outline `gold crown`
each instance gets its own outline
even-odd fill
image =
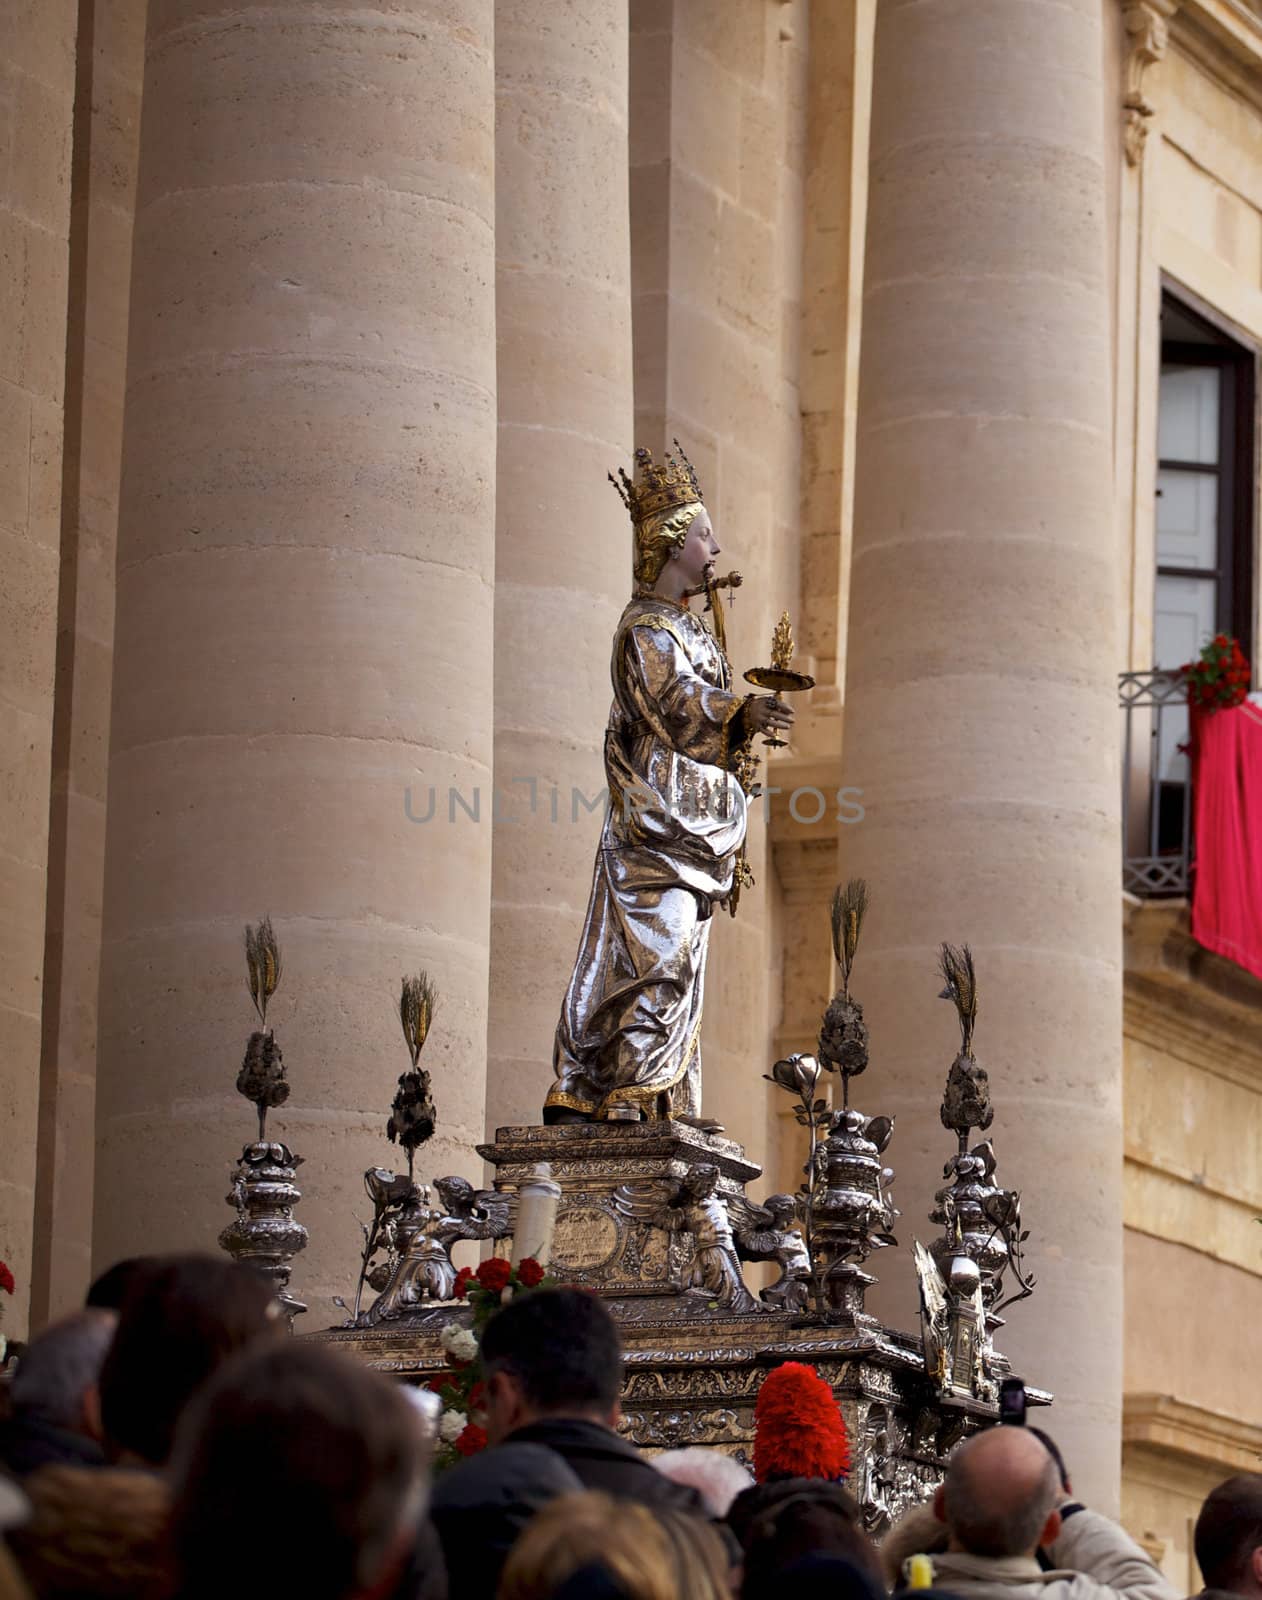
[[[661,464],[654,463],[651,451],[643,446],[635,450],[635,460],[638,471],[638,481],[633,481],[621,467],[617,478],[612,473],[608,475],[623,501],[637,530],[651,520],[690,504],[702,503],[702,496],[696,472],[676,438],[674,439],[678,459],[668,452]]]

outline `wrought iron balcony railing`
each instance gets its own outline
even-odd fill
[[[1178,672],[1155,670],[1120,674],[1119,698],[1124,717],[1122,775],[1123,889],[1141,898],[1166,898],[1188,894],[1192,838],[1191,769],[1187,754],[1189,723],[1185,682]]]

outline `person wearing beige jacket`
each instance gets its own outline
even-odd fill
[[[997,1427],[966,1440],[952,1456],[945,1479],[932,1504],[914,1508],[891,1529],[880,1550],[890,1584],[898,1584],[904,1560],[915,1553],[931,1556],[934,1590],[949,1592],[964,1600],[1175,1600],[1181,1598],[1145,1553],[1116,1523],[1069,1500],[1062,1487],[1059,1470],[1043,1444],[1031,1433],[1016,1427]],[[1052,1560],[1050,1570],[1039,1563],[1040,1549]]]

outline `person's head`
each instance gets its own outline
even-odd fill
[[[554,1289],[517,1297],[490,1319],[482,1335],[480,1354],[486,1393],[487,1432],[492,1445],[539,1418],[563,1416],[594,1420],[611,1427],[617,1424],[622,1377],[622,1345],[613,1319],[601,1299],[582,1290]]]
[[[759,1484],[780,1479],[810,1478],[838,1482],[845,1478],[851,1466],[847,1429],[831,1387],[812,1366],[797,1362],[786,1362],[771,1370],[762,1382],[755,1404],[754,1475]]]
[[[794,1600],[885,1600],[885,1591],[865,1567],[845,1557],[823,1553],[813,1553],[778,1570],[774,1579],[774,1589],[741,1587],[742,1600],[751,1595],[773,1594],[776,1600],[790,1594]],[[916,1600],[923,1600],[918,1593]]]
[[[160,1259],[152,1256],[139,1256],[122,1259],[105,1270],[90,1284],[85,1301],[85,1308],[118,1311],[130,1287],[149,1272]]]
[[[665,1451],[652,1458],[652,1465],[674,1482],[693,1488],[701,1495],[711,1516],[718,1518],[725,1517],[734,1499],[753,1484],[752,1475],[736,1460],[713,1449],[692,1447]]]
[[[945,1480],[934,1497],[935,1512],[948,1528],[951,1549],[985,1557],[1032,1556],[1041,1545],[1052,1544],[1059,1530],[1060,1477],[1055,1462],[1042,1443],[1025,1428],[996,1426],[965,1440],[951,1456]]]
[[[121,1306],[117,1330],[102,1369],[99,1383],[102,1427],[108,1452],[159,1466],[168,1458],[179,1417],[193,1395],[224,1361],[252,1341],[284,1330],[279,1304],[267,1279],[250,1269],[208,1255],[155,1259],[132,1279]]]
[[[172,1553],[183,1600],[219,1600],[237,1587],[259,1551],[259,1506],[265,1504],[269,1525],[289,1532],[282,1563],[287,1588],[312,1600],[340,1600],[392,1592],[410,1558],[424,1510],[428,1478],[428,1448],[421,1420],[398,1385],[333,1350],[286,1339],[255,1344],[223,1365],[190,1408],[180,1426],[173,1459]]]
[[[1206,1586],[1244,1596],[1262,1596],[1262,1474],[1240,1474],[1227,1480],[1214,1489],[1206,1499],[1199,1514],[1194,1533],[1194,1549]]]
[[[839,1485],[816,1478],[794,1478],[761,1484],[737,1497],[729,1511],[728,1522],[744,1551],[743,1597],[769,1596],[781,1589],[784,1570],[812,1556],[825,1556],[846,1561],[863,1571],[878,1590],[883,1588],[877,1552],[863,1529],[860,1509],[854,1499]]]
[[[1056,1465],[1062,1492],[1068,1494],[1072,1493],[1072,1484],[1069,1472],[1062,1453],[1055,1441],[1045,1430],[1035,1426],[1028,1426],[1027,1431],[1044,1445]]]
[[[556,1500],[535,1517],[511,1551],[500,1583],[499,1600],[549,1600],[576,1579],[582,1581],[577,1593],[617,1595],[627,1600],[724,1600],[727,1565],[722,1544],[716,1532],[703,1522],[674,1512],[656,1513],[633,1501],[617,1501],[601,1493],[584,1493]]]
[[[631,516],[634,533],[634,579],[642,592],[657,592],[677,599],[686,588],[697,587],[704,581],[720,550],[704,505],[696,473],[676,440],[676,455],[668,453],[662,463],[655,463],[648,448],[637,448],[635,483],[621,470],[618,479],[611,478]]]
[[[12,1380],[11,1398],[14,1415],[36,1418],[55,1427],[94,1438],[100,1438],[99,1378],[114,1335],[118,1317],[111,1311],[93,1310],[77,1313],[49,1326],[32,1340]]]

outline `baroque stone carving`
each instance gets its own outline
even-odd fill
[[[1133,168],[1141,162],[1147,137],[1148,123],[1154,112],[1145,95],[1144,82],[1148,69],[1165,58],[1168,42],[1168,20],[1177,8],[1178,0],[1127,0],[1123,5],[1123,19],[1126,36],[1125,80],[1123,104],[1124,125],[1123,136],[1126,160]]]

